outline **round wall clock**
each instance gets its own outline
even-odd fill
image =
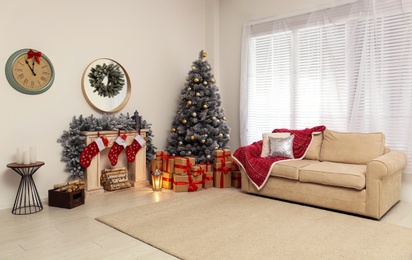
[[[42,93],[48,90],[52,85],[54,80],[55,74],[53,66],[50,60],[42,53],[33,49],[21,49],[12,54],[7,61],[5,70],[7,79],[11,86],[18,91],[25,94],[31,94],[33,95]]]

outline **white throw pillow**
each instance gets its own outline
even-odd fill
[[[290,133],[263,133],[262,135],[263,145],[262,143],[262,148],[261,157],[265,157],[263,158],[269,157],[270,150],[269,137],[280,138],[284,138],[290,136]]]

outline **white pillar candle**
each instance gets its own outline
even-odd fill
[[[21,148],[19,146],[17,149],[16,159],[16,163],[18,164],[22,164],[23,162],[23,152]]]
[[[37,161],[36,156],[36,148],[35,146],[31,146],[30,149],[30,163],[35,163]]]
[[[30,164],[30,155],[29,151],[24,151],[23,156],[23,163],[26,164]]]

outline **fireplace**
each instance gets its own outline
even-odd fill
[[[118,136],[118,131],[103,131],[99,132],[101,136],[105,136],[109,141],[109,145],[92,159],[90,166],[86,169],[85,178],[86,185],[85,190],[89,195],[91,194],[104,192],[102,185],[100,184],[101,170],[106,169],[124,167],[127,169],[129,180],[133,188],[134,187],[141,187],[149,185],[146,168],[146,146],[140,149],[136,155],[135,161],[132,163],[128,162],[124,151],[119,155],[117,165],[112,166],[109,160],[108,155],[110,148],[113,144]],[[82,132],[81,134],[86,137],[86,145],[88,145],[94,141],[98,136],[98,132]],[[126,141],[130,145],[138,132],[138,131],[120,131],[120,135],[126,134],[127,138]],[[143,129],[139,132],[142,137],[146,137],[147,129]]]

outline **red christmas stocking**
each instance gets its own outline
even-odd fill
[[[135,138],[133,140],[132,144],[126,148],[126,154],[128,162],[132,163],[135,159],[135,157],[137,153],[146,143],[145,139],[141,136],[138,133]]]
[[[103,136],[99,136],[96,140],[85,147],[80,156],[80,163],[82,167],[87,168],[89,167],[91,162],[92,158],[105,148],[108,144],[108,139]]]
[[[112,146],[109,152],[108,157],[110,161],[112,166],[115,166],[117,163],[119,154],[122,152],[127,145],[126,139],[127,137],[124,133],[122,136],[118,136]]]

